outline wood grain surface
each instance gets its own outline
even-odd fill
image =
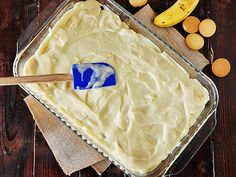
[[[198,7],[193,14],[202,19],[208,17],[214,19],[217,24],[217,33],[211,39],[205,40],[206,43],[204,48],[201,52],[211,61],[216,58],[221,57],[226,57],[230,60],[232,67],[232,71],[228,77],[219,79],[213,76],[209,67],[204,68],[204,72],[211,77],[216,84],[220,94],[220,101],[217,116],[218,123],[214,132],[183,171],[175,176],[180,177],[236,177],[236,166],[234,161],[236,158],[236,114],[233,112],[236,111],[236,83],[235,79],[236,53],[236,1],[230,0],[200,0]],[[27,95],[23,90],[16,86],[9,87],[0,87],[0,177],[61,177],[65,176],[55,160],[53,155],[43,137],[36,126],[29,111],[22,99]],[[12,65],[15,57],[17,40],[20,35],[37,15],[51,0],[0,0],[0,76],[12,76]],[[176,0],[149,0],[150,5],[158,13],[166,9],[173,4]],[[106,177],[121,177],[125,176],[117,167],[112,166],[101,176]],[[94,177],[98,176],[92,168],[88,168],[75,173],[71,177]],[[135,13],[138,9],[130,6],[127,0],[115,0],[132,13]],[[187,35],[182,29],[180,24],[175,27],[184,35]]]

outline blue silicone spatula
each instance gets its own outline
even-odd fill
[[[31,83],[50,82],[69,81],[73,81],[73,86],[75,90],[77,89],[81,90],[98,88],[111,86],[115,86],[116,84],[116,77],[114,68],[110,65],[106,63],[100,62],[98,63],[91,63],[73,64],[72,67],[72,74],[58,74],[42,75],[30,76],[8,77],[4,77],[0,78],[0,86],[9,85],[14,85]]]

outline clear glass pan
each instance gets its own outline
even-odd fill
[[[209,136],[214,129],[216,122],[215,115],[219,97],[217,89],[214,83],[203,73],[195,68],[191,63],[163,41],[153,32],[137,19],[118,4],[112,0],[97,0],[102,4],[102,8],[109,9],[120,16],[121,20],[127,23],[131,29],[144,35],[156,44],[160,49],[168,54],[188,72],[192,78],[196,78],[204,87],[206,87],[209,93],[210,99],[204,110],[198,118],[196,123],[191,128],[189,132],[181,141],[180,145],[153,171],[146,174],[142,174],[136,173],[130,170],[118,160],[102,148],[89,137],[73,122],[65,116],[56,108],[31,90],[25,85],[20,85],[24,90],[39,101],[50,111],[54,114],[77,134],[90,145],[106,157],[127,174],[131,176],[159,176],[175,174],[182,170]],[[17,53],[13,67],[13,74],[16,76],[21,76],[23,72],[23,68],[26,61],[34,54],[41,42],[47,35],[49,30],[60,18],[65,12],[72,8],[75,3],[82,0],[67,0],[60,3],[56,0],[52,0],[48,7],[42,11],[39,15],[29,26],[19,39],[17,45]]]

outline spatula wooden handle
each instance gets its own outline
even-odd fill
[[[10,77],[4,77],[0,78],[0,86],[13,85],[23,84],[30,83],[48,82],[68,81],[72,81],[72,75],[70,74],[52,74],[50,75],[44,75],[28,76]]]

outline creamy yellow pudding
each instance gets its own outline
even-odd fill
[[[197,118],[204,109],[209,99],[207,90],[195,79],[190,79],[187,72],[165,53],[162,53],[158,47],[148,39],[128,28],[126,24],[122,22],[118,16],[109,10],[101,10],[99,3],[94,0],[78,3],[62,17],[50,31],[35,53],[26,63],[24,69],[24,75],[34,75],[56,73],[70,73],[72,64],[76,63],[105,62],[113,66],[116,72],[117,85],[113,87],[102,88],[82,91],[74,90],[71,82],[46,83],[38,84],[29,84],[30,89],[52,104],[77,125],[92,139],[130,170],[134,172],[145,173],[154,169],[173,151],[175,147],[179,145],[180,141],[188,132],[190,127],[195,123]]]

